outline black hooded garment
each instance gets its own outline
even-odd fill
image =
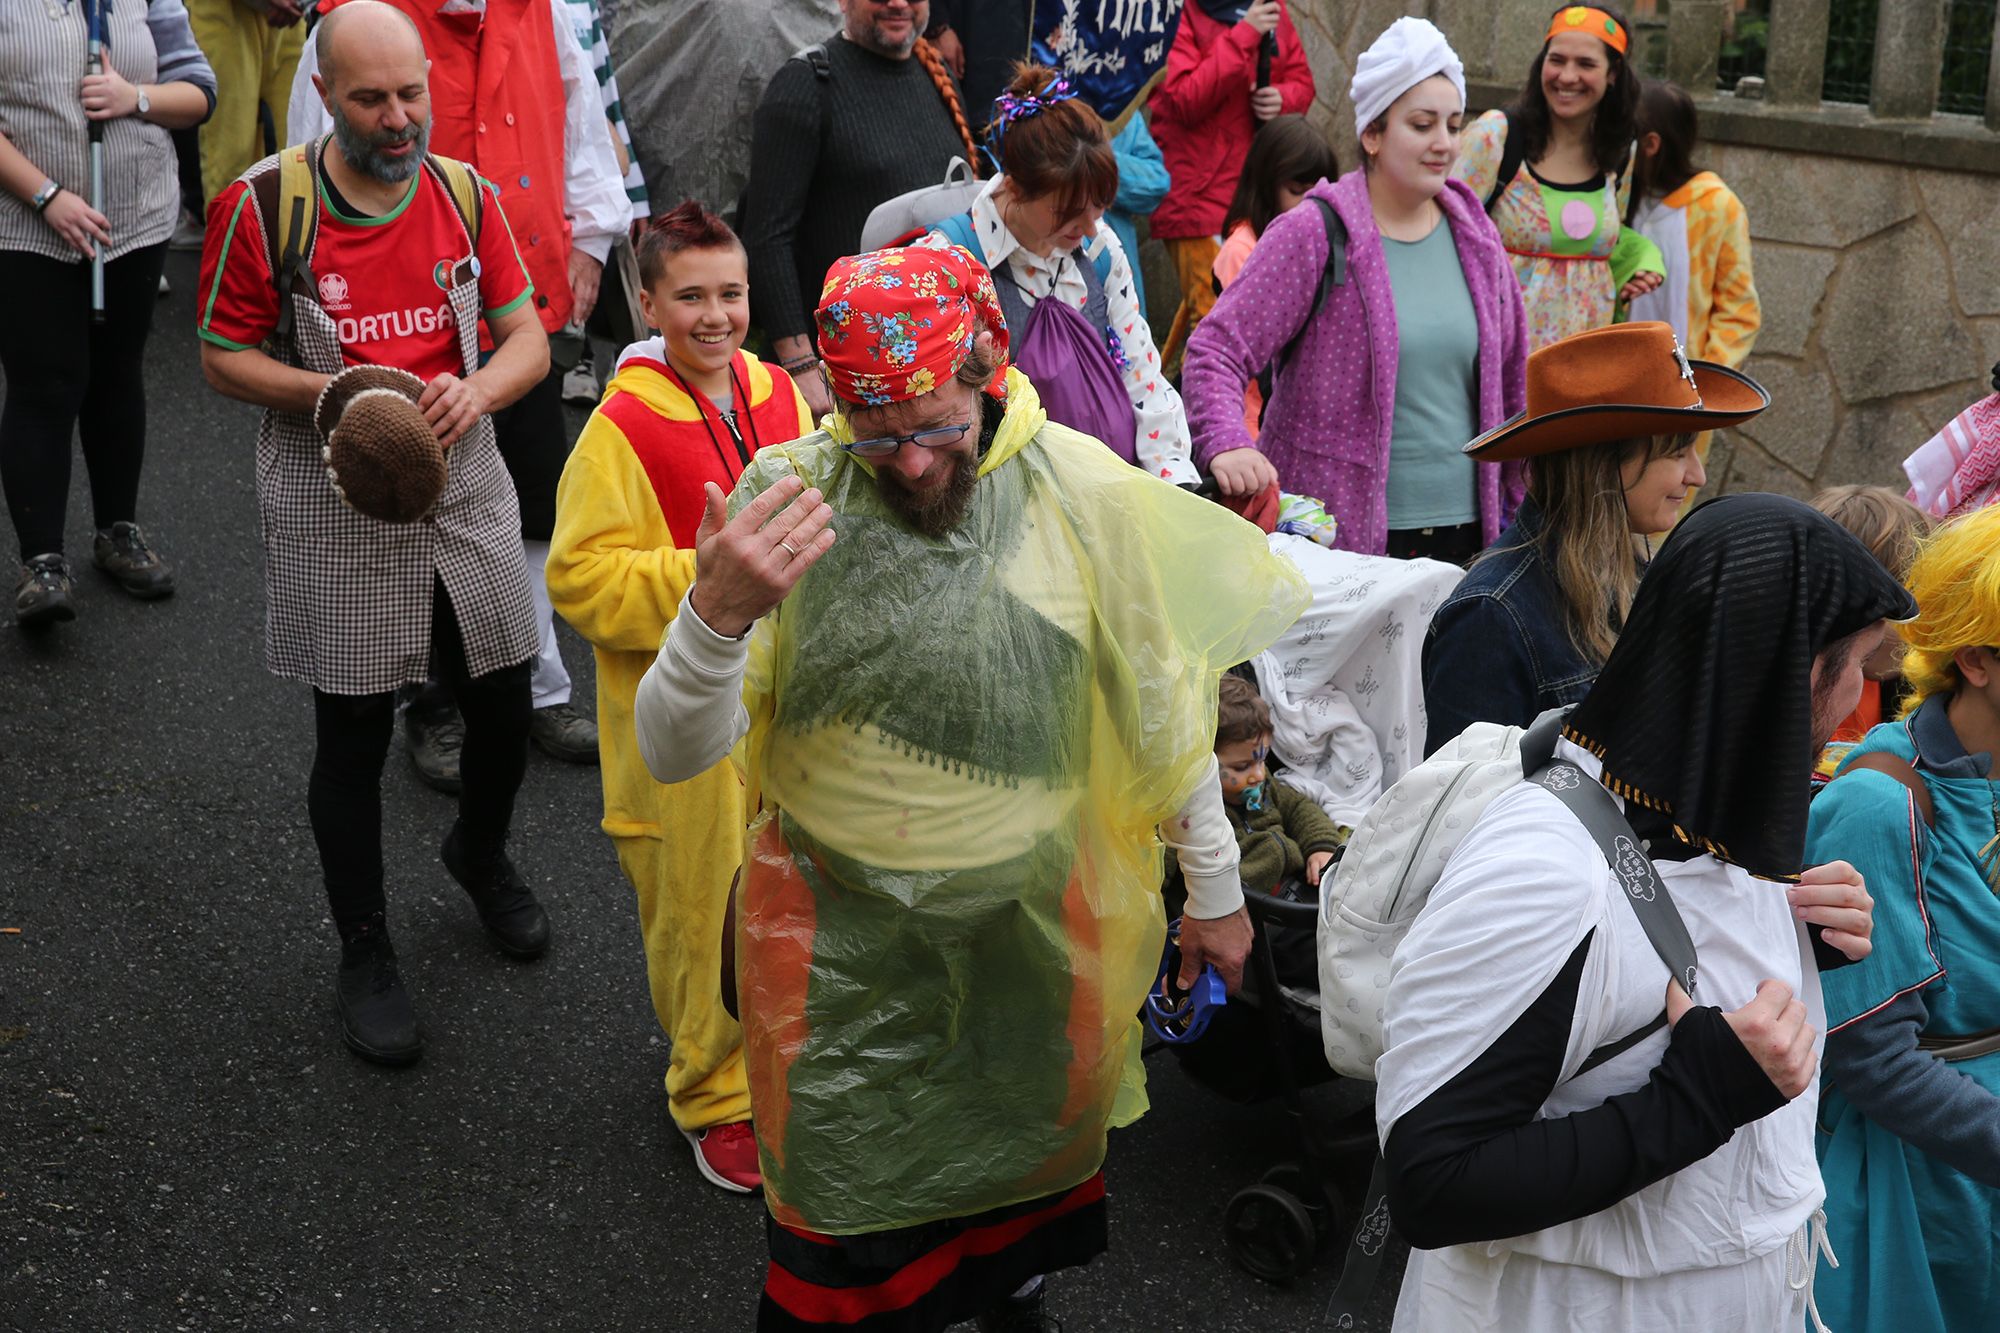
[[[1912,619],[1918,611],[1914,599],[1853,535],[1803,502],[1772,494],[1744,494],[1708,501],[1683,518],[1650,566],[1617,643],[1593,687],[1567,720],[1566,735],[1604,760],[1605,784],[1620,796],[1665,815],[1681,841],[1766,879],[1795,880],[1803,868],[1808,784],[1813,762],[1811,675],[1813,662],[1827,647],[1880,621]]]
[[[1662,833],[1768,878],[1795,878],[1802,867],[1811,752],[1811,668],[1823,649],[1881,620],[1914,616],[1914,599],[1841,527],[1797,500],[1758,493],[1708,501],[1683,519],[1649,568],[1613,654],[1569,722],[1570,738],[1603,757],[1607,784],[1623,796],[1642,836],[1650,809]],[[1425,1248],[1517,1236],[1590,1215],[1702,1159],[1785,1101],[1715,1007],[1695,1007],[1681,1017],[1647,1083],[1588,1110],[1537,1120],[1560,1075],[1591,938],[1586,936],[1539,998],[1484,1052],[1396,1122],[1385,1148],[1395,1222],[1412,1243]],[[1676,856],[1654,841],[1656,860]]]

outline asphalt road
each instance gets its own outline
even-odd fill
[[[649,1004],[632,902],[598,821],[598,775],[534,754],[519,806],[514,856],[549,905],[557,944],[540,963],[513,964],[490,946],[436,856],[453,807],[417,781],[399,747],[391,753],[384,790],[391,926],[429,1039],[423,1062],[403,1072],[363,1064],[339,1044],[329,994],[337,951],[303,804],[312,735],[308,692],[265,673],[252,463],[255,413],[208,392],[197,370],[193,255],[174,255],[148,362],[150,433],[141,520],[180,574],[180,595],[156,605],[132,603],[90,571],[86,483],[79,459],[69,509],[80,618],[33,639],[0,623],[0,928],[0,1000],[0,1326],[14,1330],[746,1330],[763,1270],[762,1207],[703,1184],[664,1110],[665,1049]],[[1277,1105],[1235,1107],[1154,1060],[1153,1113],[1113,1143],[1111,1254],[1051,1283],[1051,1307],[1069,1333],[1318,1329],[1339,1256],[1289,1287],[1268,1286],[1233,1267],[1222,1241],[1223,1204],[1285,1155],[1289,1129]],[[1394,1259],[1362,1327],[1386,1330],[1401,1259]],[[1334,1086],[1310,1097],[1322,1123],[1353,1104],[1354,1089]],[[588,651],[563,629],[581,695],[593,689]]]

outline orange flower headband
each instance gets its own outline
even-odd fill
[[[1556,13],[1544,41],[1568,32],[1582,32],[1600,39],[1623,57],[1628,54],[1628,34],[1624,26],[1603,9],[1586,6],[1571,6]]]

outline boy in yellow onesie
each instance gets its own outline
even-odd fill
[[[633,721],[634,693],[695,574],[695,541],[709,480],[729,491],[758,448],[799,438],[813,427],[803,400],[785,372],[741,350],[749,318],[745,250],[719,217],[691,201],[654,221],[638,243],[644,314],[662,335],[627,348],[562,474],[546,578],[555,609],[595,648],[606,830],[636,895],[654,1007],[672,1048],[666,1083],[670,1110],[706,1179],[726,1189],[747,1193],[761,1186],[743,1062],[741,1029],[723,1007],[720,966],[724,907],[741,855],[745,817],[742,781],[726,759],[692,781],[668,787],[653,781],[637,748]]]

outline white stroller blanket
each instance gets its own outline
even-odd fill
[[[1329,795],[1320,801],[1337,823],[1352,827],[1388,786],[1421,760],[1426,725],[1421,674],[1422,647],[1431,616],[1463,575],[1463,570],[1442,562],[1370,556],[1329,549],[1303,537],[1277,532],[1268,539],[1272,550],[1289,558],[1307,578],[1314,597],[1307,611],[1256,663],[1260,689],[1273,714],[1275,753],[1292,772],[1323,785]]]

